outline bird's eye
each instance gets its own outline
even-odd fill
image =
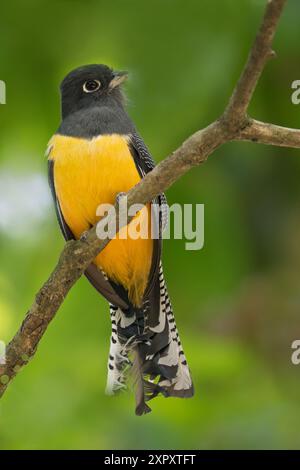
[[[83,91],[87,93],[92,93],[96,91],[100,88],[101,85],[100,81],[96,80],[89,80],[85,82],[83,86]]]

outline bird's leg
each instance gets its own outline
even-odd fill
[[[81,235],[80,237],[80,241],[85,242],[87,241],[88,236],[89,232],[88,231],[84,231]]]

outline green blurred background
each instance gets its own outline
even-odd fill
[[[233,142],[218,150],[206,164],[190,172],[167,192],[169,203],[205,203],[205,247],[200,251],[186,251],[182,240],[168,240],[164,246],[164,265],[176,317],[195,382],[196,394],[192,400],[156,399],[152,402],[153,413],[141,418],[135,416],[132,394],[111,398],[104,395],[110,326],[107,304],[91,287],[85,279],[81,279],[71,291],[43,339],[34,359],[18,376],[0,402],[0,449],[113,449],[154,448],[158,449],[299,448],[300,394],[300,368],[291,364],[291,342],[300,338],[300,151]],[[64,75],[74,67],[89,63],[106,63],[116,68],[130,70],[130,79],[126,87],[129,112],[157,162],[165,157],[195,130],[206,125],[222,111],[242,67],[262,15],[265,0],[168,0],[60,1],[15,0],[1,4],[0,52],[0,78],[7,83],[7,104],[0,107],[0,339],[7,342],[15,332],[37,291],[54,266],[63,246],[47,186],[47,168],[44,154],[47,142],[58,126],[60,118],[58,85]],[[283,15],[274,45],[279,57],[268,64],[255,94],[250,111],[256,118],[299,128],[300,108],[291,103],[291,82],[300,78],[299,46],[298,42],[300,5],[297,0],[290,0]]]

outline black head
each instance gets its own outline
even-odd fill
[[[61,84],[62,116],[64,118],[68,115],[81,109],[94,106],[100,106],[107,103],[109,99],[113,99],[113,101],[119,103],[121,107],[123,103],[123,95],[120,86],[127,77],[127,72],[117,72],[105,65],[101,64],[94,64],[80,67],[70,72],[64,79]]]

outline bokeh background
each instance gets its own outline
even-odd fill
[[[71,291],[43,339],[34,359],[18,376],[0,402],[0,448],[5,449],[157,449],[299,448],[300,397],[300,367],[291,364],[291,342],[300,337],[300,150],[282,149],[247,143],[232,143],[221,148],[202,166],[189,173],[168,191],[169,203],[205,203],[205,247],[200,251],[186,251],[183,240],[168,240],[164,247],[164,266],[178,324],[195,383],[196,395],[192,400],[158,399],[152,402],[153,413],[141,418],[134,416],[133,396],[127,393],[113,399],[104,395],[110,326],[107,304],[91,287],[85,279],[81,279]],[[47,167],[44,155],[47,142],[58,126],[60,118],[58,85],[64,75],[74,67],[89,63],[106,63],[116,68],[130,70],[130,79],[127,84],[128,110],[157,162],[165,157],[195,130],[206,125],[222,111],[242,67],[262,14],[265,0],[177,0],[77,1],[15,0],[1,3],[0,54],[0,78],[7,83],[7,104],[0,106],[0,338],[7,342],[15,332],[37,291],[54,266],[64,244],[56,222],[47,184]],[[300,107],[291,103],[291,82],[300,78],[299,43],[299,1],[290,0],[283,15],[274,45],[278,57],[267,65],[251,105],[251,114],[257,118],[299,128]]]

